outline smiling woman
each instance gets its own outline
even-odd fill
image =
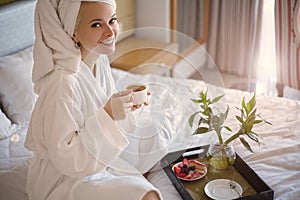
[[[33,152],[34,156],[29,166],[27,192],[30,200],[49,199],[68,199],[72,200],[93,199],[141,199],[162,199],[160,191],[143,176],[143,172],[139,171],[129,160],[129,158],[120,156],[126,147],[133,145],[119,127],[116,121],[125,120],[128,114],[138,108],[133,104],[132,91],[124,91],[117,94],[107,55],[115,51],[115,41],[118,34],[118,25],[116,21],[116,5],[115,0],[91,0],[87,3],[83,1],[57,0],[38,0],[36,5],[35,24],[35,33],[33,79],[38,99],[31,117],[25,144],[26,148]],[[152,162],[147,165],[146,171],[150,170],[156,163]],[[140,154],[138,149],[134,154]],[[78,12],[80,16],[77,21]]]
[[[95,161],[91,153],[84,150],[90,145],[82,146],[83,142],[91,141],[91,146],[114,136],[118,137],[113,128],[101,138],[100,124],[95,116],[89,114],[97,111],[93,107],[77,115],[78,110],[89,105],[100,104],[99,98],[96,94],[111,94],[109,82],[101,76],[109,73],[108,63],[105,55],[100,57],[101,70],[97,70],[96,80],[88,67],[83,62],[79,71],[72,72],[57,64],[56,69],[35,84],[35,89],[42,92],[40,96],[56,99],[57,103],[53,107],[41,99],[37,100],[41,109],[45,109],[45,123],[38,123],[44,119],[35,112],[31,115],[31,110],[25,109],[24,104],[29,105],[35,102],[31,73],[32,69],[32,48],[21,50],[33,44],[33,29],[35,0],[20,1],[0,7],[0,108],[3,120],[0,120],[0,129],[4,128],[6,138],[0,140],[0,199],[9,199],[28,200],[26,192],[26,182],[29,182],[28,186],[36,185],[37,195],[44,195],[46,189],[61,183],[61,187],[54,190],[51,199],[92,199],[87,196],[95,195],[95,199],[133,199],[144,187],[148,180],[164,195],[164,199],[169,200],[182,199],[175,189],[170,187],[171,181],[159,167],[155,166],[145,180],[144,176],[133,180],[142,180],[142,182],[132,181],[132,174],[127,175],[118,173],[110,168],[95,176],[75,177],[77,172],[84,170],[85,163]],[[132,126],[126,128],[131,129],[134,133],[141,132],[140,138],[145,139],[137,148],[128,149],[122,152],[135,155],[130,161],[144,173],[151,163],[156,163],[159,153],[179,152],[172,156],[171,160],[191,153],[195,156],[206,156],[206,145],[215,140],[213,134],[197,135],[192,135],[186,116],[190,116],[199,107],[189,101],[201,91],[205,90],[226,93],[225,101],[235,110],[243,96],[250,97],[251,93],[235,90],[222,89],[206,82],[187,79],[179,79],[154,75],[138,75],[115,69],[111,70],[118,91],[122,91],[127,85],[135,83],[145,83],[152,93],[149,106],[136,111],[139,115],[145,113],[144,117],[138,117],[136,122],[132,120]],[[248,152],[241,143],[235,143],[235,149],[239,155],[253,170],[253,177],[257,177],[254,172],[259,176],[275,191],[273,199],[298,199],[300,192],[299,188],[300,182],[299,158],[300,130],[299,116],[300,108],[299,101],[293,101],[282,98],[275,98],[263,96],[257,96],[257,103],[260,107],[263,117],[269,119],[273,126],[260,126],[258,130],[263,131],[264,145],[258,146],[255,154]],[[47,124],[46,128],[35,131],[34,141],[38,140],[33,149],[37,152],[33,157],[31,151],[24,148],[24,138],[28,136],[27,141],[31,139],[32,127],[36,128]],[[69,48],[55,56],[57,63],[61,64],[60,58],[68,50],[80,51],[76,49],[72,40],[72,30],[67,39],[55,44],[61,45],[68,40]],[[30,173],[45,173],[45,177],[39,177],[33,180],[27,177],[28,167],[30,167]],[[38,0],[38,2],[53,2],[78,3],[78,0]],[[27,117],[23,122],[19,120],[20,113],[23,116],[34,116],[35,121],[29,125]],[[266,190],[254,180],[253,187],[258,193]],[[73,96],[66,96],[70,93],[59,93],[63,89],[75,89],[67,92],[76,91]],[[66,6],[67,11],[75,15],[72,19],[76,20],[77,13],[73,11],[72,6]],[[194,146],[201,146],[202,151],[184,151]],[[80,90],[76,87],[85,81],[93,81]],[[84,180],[73,187],[67,184],[74,180]],[[61,75],[59,81],[49,81],[56,73]],[[196,188],[201,193],[204,199],[208,198],[205,194],[202,186]],[[103,151],[110,158],[110,150],[106,145]],[[37,164],[50,163],[41,171]],[[51,174],[63,172],[61,180]],[[66,158],[73,153],[75,157],[72,163]],[[90,140],[87,139],[94,128],[95,137]],[[66,104],[59,106],[59,101],[67,97]],[[9,125],[21,124],[21,128],[17,130]],[[199,181],[211,181],[209,174]],[[103,110],[96,115],[100,117],[107,116]],[[53,158],[57,158],[53,162],[59,171],[48,161]],[[61,32],[55,27],[51,36]],[[134,154],[141,147],[145,147],[139,155]],[[52,5],[45,5],[46,12],[52,9]],[[71,122],[62,120],[76,115]],[[38,156],[44,157],[40,163],[35,162]],[[231,113],[229,122],[235,119],[235,113]],[[128,190],[129,183],[138,187]],[[71,87],[67,87],[66,81],[73,81]],[[98,190],[89,190],[91,183]],[[89,90],[95,91],[91,96],[86,95]],[[117,198],[111,198],[104,196],[108,193]],[[52,90],[43,90],[47,84]],[[41,62],[40,69],[45,66],[46,62]],[[226,173],[224,178],[228,178],[232,173]],[[60,94],[62,98],[56,98],[54,94]],[[61,109],[72,108],[64,113]],[[66,135],[57,139],[62,132]],[[127,136],[137,137],[130,132]],[[45,61],[51,56],[44,55]],[[148,127],[155,124],[163,126]],[[74,98],[81,93],[80,99]],[[69,174],[75,175],[69,179]],[[102,85],[106,85],[102,92]],[[95,165],[86,165],[91,168]],[[50,115],[57,111],[54,116]],[[98,188],[99,183],[103,186]]]

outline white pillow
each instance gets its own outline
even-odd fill
[[[300,90],[297,90],[297,89],[286,86],[287,87],[284,87],[283,96],[284,98],[293,99],[291,100],[296,100],[300,101]]]
[[[12,134],[16,132],[16,131],[19,127],[18,125],[14,124],[11,123],[11,122],[1,110],[0,108],[0,140],[1,140],[12,135]]]
[[[33,48],[31,47],[11,55],[5,56],[0,58],[0,102],[3,107],[3,111],[6,115],[12,122],[17,124],[24,125],[28,124],[34,104],[36,100],[37,96],[33,90],[32,74],[33,58],[32,52]]]

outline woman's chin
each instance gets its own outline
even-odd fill
[[[97,46],[94,50],[94,52],[96,52],[100,54],[104,54],[109,55],[113,53],[114,53],[115,49],[115,45],[101,45]]]

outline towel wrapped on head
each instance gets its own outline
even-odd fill
[[[36,5],[35,16],[35,37],[34,52],[33,81],[35,84],[50,72],[56,68],[62,68],[74,72],[78,70],[81,59],[81,53],[79,49],[75,47],[74,41],[72,39],[77,18],[80,8],[82,0],[38,0]],[[116,5],[115,0],[85,0],[83,1],[105,3],[112,5],[116,10]]]

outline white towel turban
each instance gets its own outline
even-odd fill
[[[36,83],[55,68],[63,68],[70,71],[76,72],[79,68],[81,57],[80,50],[76,48],[72,39],[76,21],[82,0],[38,0],[35,12],[35,34],[34,55],[33,78],[33,82]],[[115,0],[84,0],[86,1],[107,3],[111,5],[115,8],[116,6]]]

